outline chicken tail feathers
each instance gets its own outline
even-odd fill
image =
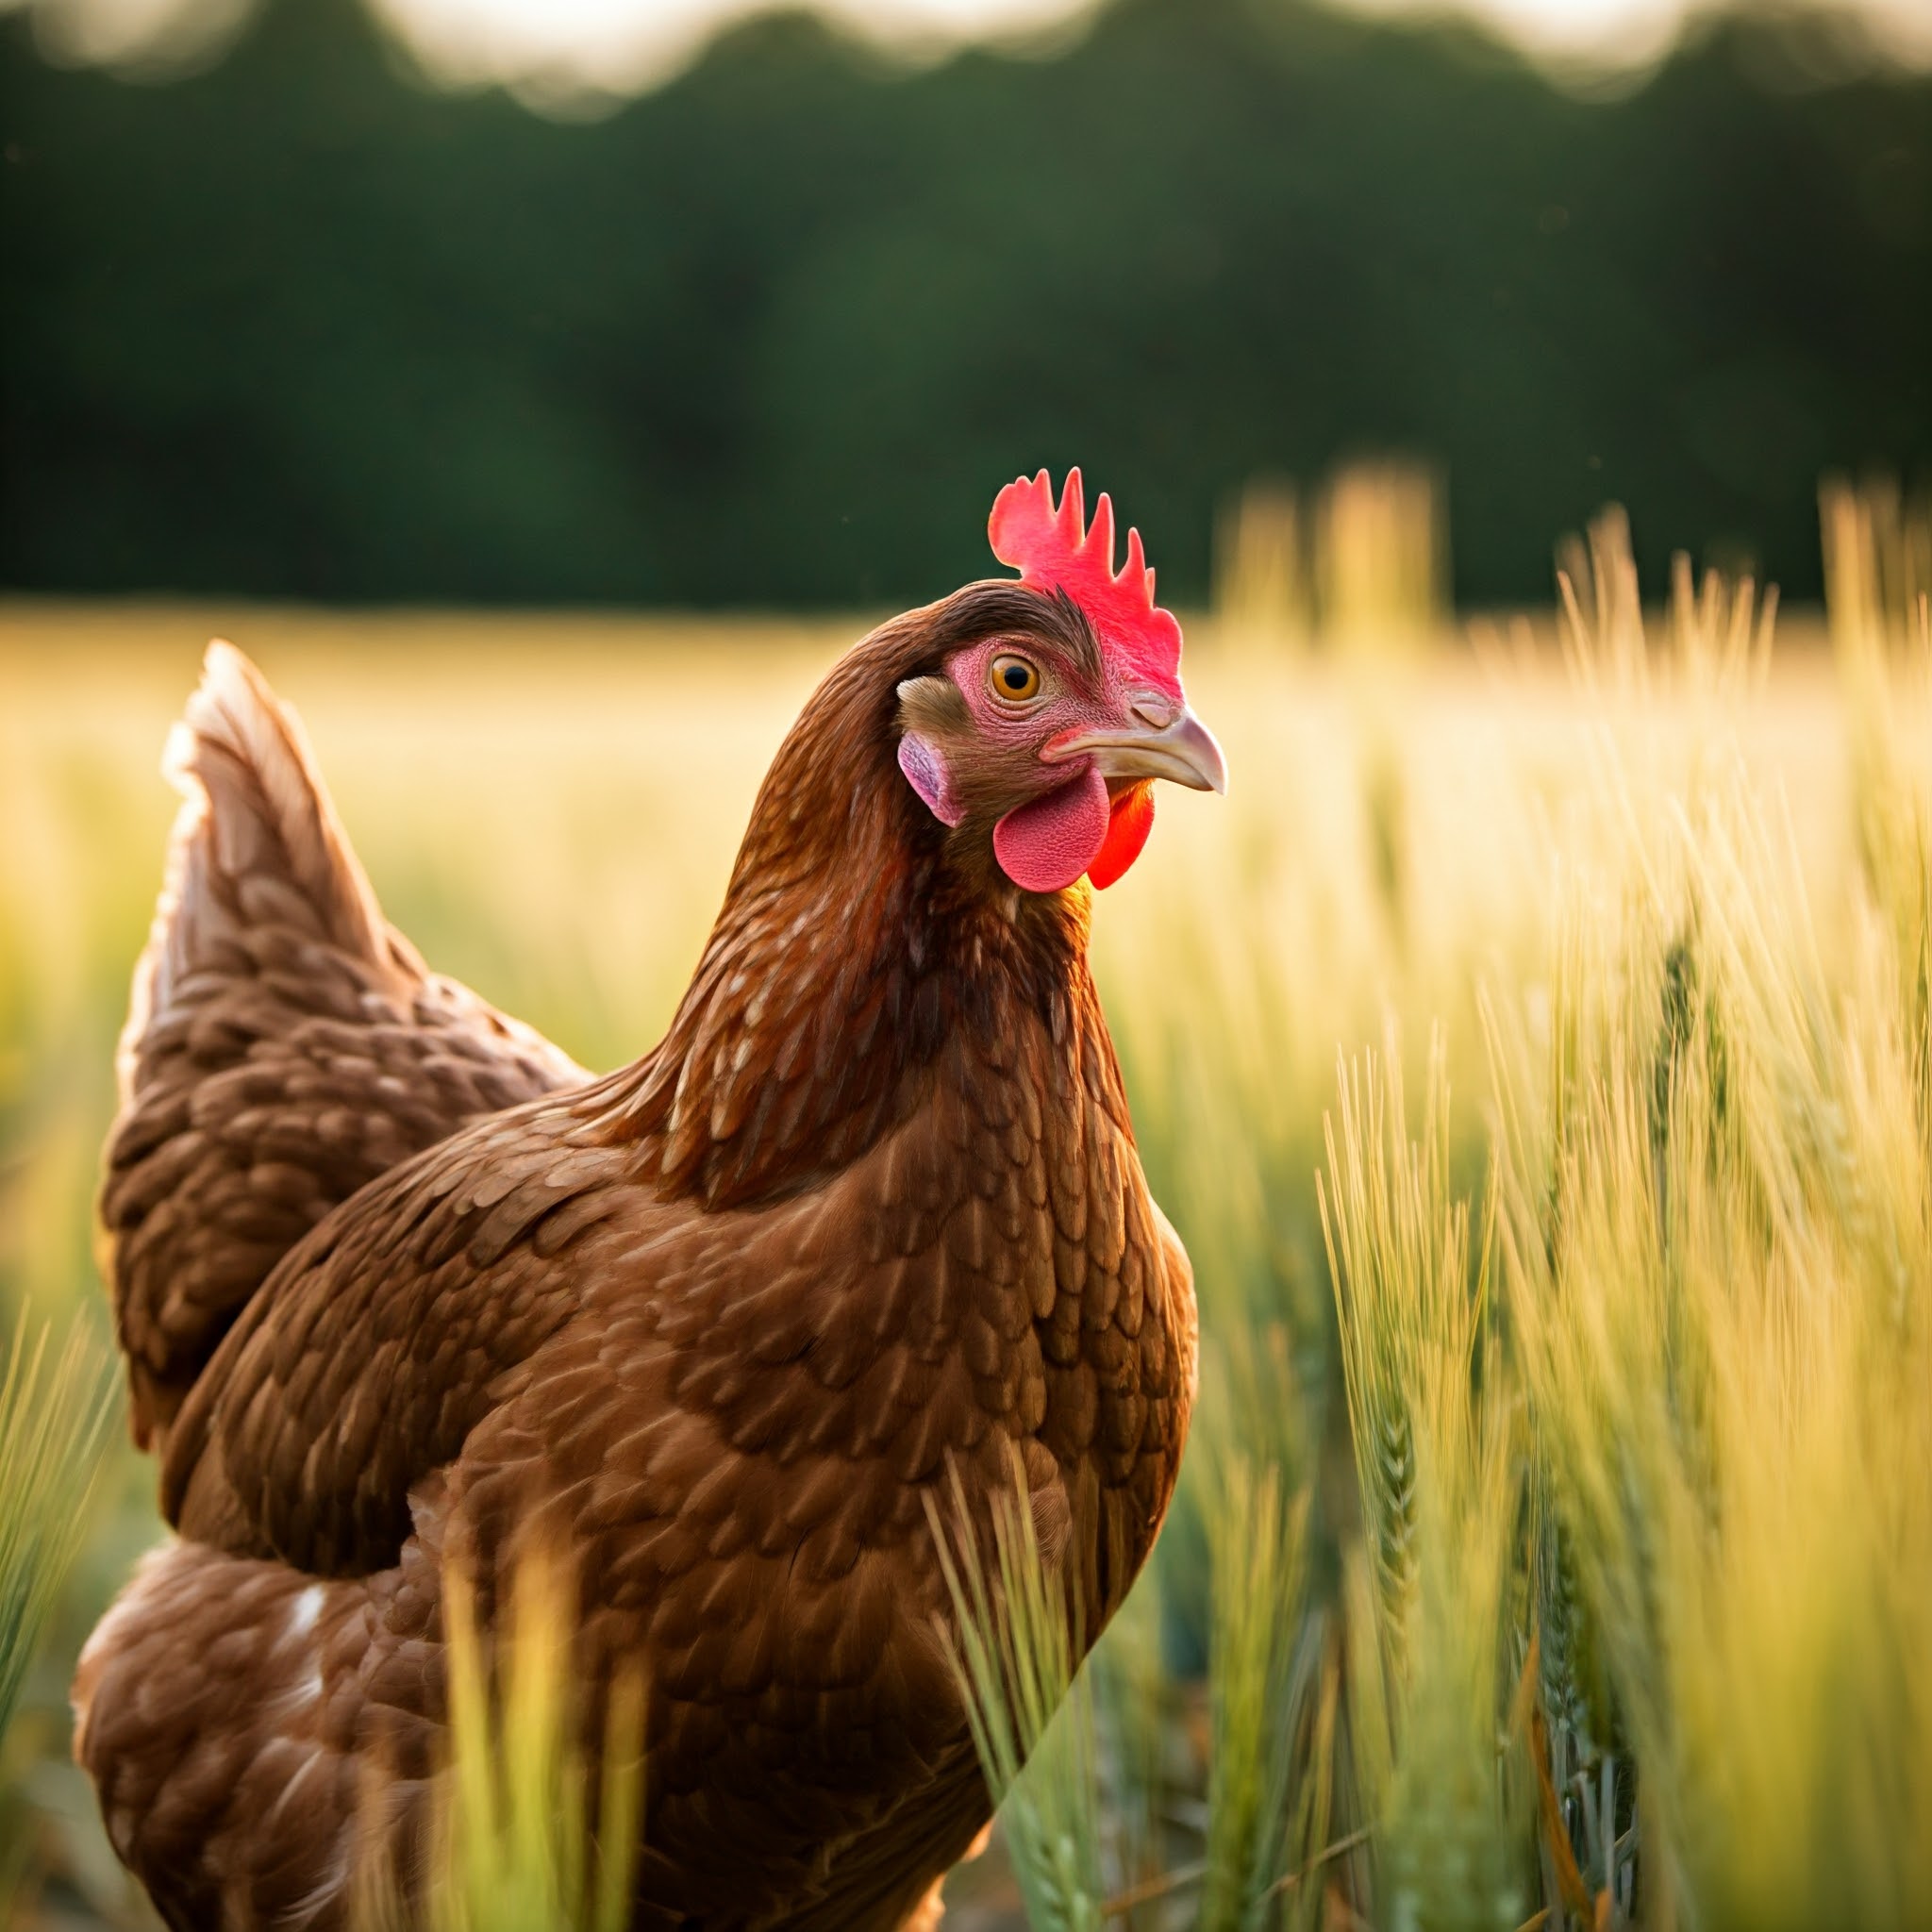
[[[162,772],[184,798],[171,839],[167,874],[153,937],[137,975],[137,1003],[144,989],[150,1007],[168,1007],[178,981],[220,947],[235,914],[274,912],[336,949],[380,971],[390,965],[387,932],[376,901],[327,794],[297,717],[278,701],[258,669],[234,646],[217,640],[207,651],[202,680],[169,736]],[[121,1079],[125,1099],[138,1008],[122,1043]]]
[[[208,648],[202,682],[170,738],[163,769],[182,794],[151,937],[138,965],[117,1062],[120,1108],[108,1145],[100,1207],[118,1332],[127,1357],[135,1439],[155,1447],[227,1328],[282,1256],[333,1208],[379,1174],[475,1117],[585,1080],[569,1058],[455,983],[429,974],[411,945],[388,925],[320,776],[298,721],[239,650],[219,641]]]

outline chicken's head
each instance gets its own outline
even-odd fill
[[[995,556],[1021,571],[1019,581],[969,587],[936,609],[937,626],[947,641],[939,670],[899,685],[899,769],[936,818],[970,838],[990,837],[992,857],[1008,880],[1030,892],[1057,892],[1085,874],[1096,888],[1111,885],[1139,857],[1153,824],[1152,781],[1164,777],[1198,790],[1225,791],[1225,761],[1213,736],[1188,708],[1179,676],[1181,629],[1171,612],[1157,607],[1139,533],[1129,530],[1124,564],[1115,572],[1111,501],[1100,496],[1091,530],[1085,526],[1079,471],[1074,469],[1056,508],[1047,472],[1008,485],[993,505],[989,534]]]

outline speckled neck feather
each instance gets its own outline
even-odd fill
[[[1051,634],[1060,648],[1092,650],[1091,636],[1066,604],[990,582],[883,627],[844,658],[808,703],[761,786],[723,908],[682,1005],[659,1046],[606,1090],[612,1128],[637,1141],[661,1188],[717,1208],[750,1206],[795,1191],[853,1160],[921,1104],[942,1045],[961,1033],[989,1041],[1009,1034],[1022,1010],[1038,1014],[1057,1041],[1106,1035],[1086,959],[1090,900],[1085,889],[1041,895],[1017,891],[969,837],[954,836],[922,807],[896,769],[894,692],[903,679],[932,675],[959,641],[993,629]]]

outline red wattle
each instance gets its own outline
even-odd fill
[[[1123,876],[1140,855],[1149,837],[1154,820],[1154,801],[1152,781],[1142,781],[1123,791],[1112,803],[1108,828],[1099,852],[1086,870],[1095,889],[1104,890]]]
[[[1002,869],[1016,885],[1035,892],[1050,892],[1071,885],[1089,870],[1108,840],[1110,822],[1109,801],[1105,779],[1092,768],[1056,791],[1011,810],[995,824],[993,835],[994,853]]]

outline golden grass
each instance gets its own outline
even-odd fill
[[[641,1675],[626,1674],[614,1685],[604,1718],[594,1794],[578,1749],[585,1718],[571,1662],[576,1608],[567,1565],[534,1553],[520,1563],[503,1628],[491,1638],[477,1625],[475,1586],[458,1566],[445,1574],[443,1611],[449,1644],[450,1760],[430,1797],[430,1868],[438,1876],[426,1897],[414,1895],[374,1838],[357,1879],[354,1921],[361,1932],[621,1932],[627,1924],[644,1784]]]
[[[1103,1860],[1099,1787],[1090,1678],[1076,1670],[1074,1641],[1088,1614],[1077,1595],[1041,1557],[1024,1470],[1015,1452],[1012,1492],[997,1497],[989,1535],[982,1539],[966,1515],[963,1491],[955,1474],[951,1495],[930,1495],[927,1513],[956,1616],[942,1635],[988,1788],[1002,1812],[1029,1923],[1036,1932],[1098,1932],[1108,1890]]]
[[[1207,1336],[1198,1446],[1151,1576],[1104,1642],[1091,1702],[1015,1729],[1004,1762],[997,1672],[974,1690],[997,1785],[1041,1734],[1063,1737],[1008,1846],[1041,1923],[1436,1925],[1912,1925],[1932,1913],[1922,1821],[1932,1812],[1932,1266],[1927,937],[1932,658],[1909,606],[1917,538],[1855,504],[1838,508],[1836,635],[1785,622],[1767,664],[1757,607],[1692,583],[1647,629],[1611,526],[1579,558],[1569,664],[1550,623],[1495,625],[1425,654],[1363,617],[1346,655],[1278,650],[1256,618],[1191,626],[1190,692],[1225,740],[1235,784],[1226,802],[1166,795],[1147,857],[1097,908],[1096,959],[1151,1177],[1195,1257]],[[814,677],[858,627],[10,607],[0,612],[0,1308],[98,1321],[88,1223],[93,1156],[111,1104],[110,1055],[172,808],[155,763],[210,630],[233,636],[298,706],[386,907],[432,958],[600,1066],[648,1046],[685,984],[764,765]],[[56,1745],[61,1674],[132,1550],[155,1533],[148,1472],[118,1451],[17,1730]],[[35,1804],[35,1855],[117,1917],[82,1807]],[[1018,1524],[1010,1565],[965,1624],[997,1659],[1010,1599],[1031,1591]]]

